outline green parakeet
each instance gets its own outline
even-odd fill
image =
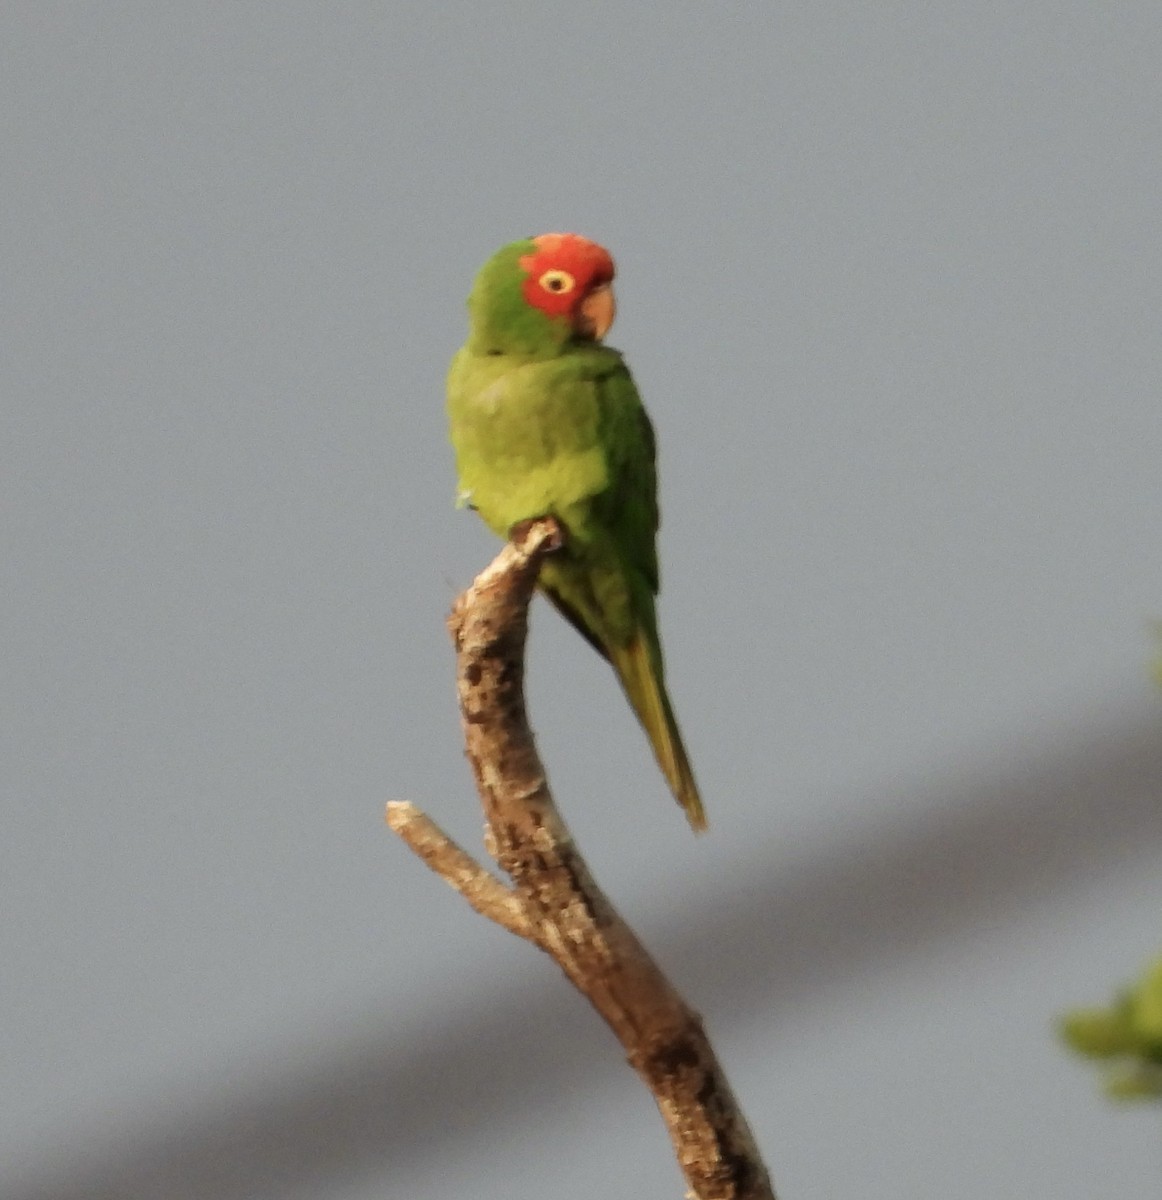
[[[476,509],[492,531],[505,538],[515,524],[549,514],[560,520],[566,532],[564,549],[544,560],[538,585],[562,614],[611,664],[648,737],[659,765],[694,830],[706,828],[703,807],[666,689],[654,602],[658,587],[655,446],[652,427],[621,353],[600,344],[614,318],[613,261],[605,249],[575,234],[547,234],[505,245],[481,269],[469,298],[470,337],[452,360],[448,381],[448,413],[459,478],[460,501]]]

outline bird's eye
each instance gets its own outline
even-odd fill
[[[558,269],[552,269],[545,272],[539,277],[539,284],[545,290],[554,294],[565,294],[573,290],[576,285],[574,277],[568,272]]]

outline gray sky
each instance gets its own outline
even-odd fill
[[[569,228],[603,241],[618,259],[620,312],[610,342],[625,351],[659,432],[663,628],[673,695],[705,796],[712,834],[692,839],[606,666],[543,604],[530,643],[531,712],[559,800],[597,874],[703,1012],[786,1197],[1015,1196],[1063,1200],[1152,1192],[1158,1173],[1157,1113],[1111,1111],[1048,1034],[1056,1010],[1105,996],[1162,945],[1162,712],[1146,678],[1149,618],[1162,614],[1159,195],[1162,190],[1162,12],[1156,4],[571,5],[542,2],[465,5],[9,3],[0,15],[0,388],[1,780],[8,823],[0,864],[0,1191],[17,1198],[492,1196],[559,1196],[679,1194],[661,1124],[607,1035],[541,957],[474,916],[381,825],[384,799],[412,798],[474,848],[480,823],[458,739],[444,612],[497,545],[472,515],[454,510],[442,377],[465,329],[463,301],[478,265],[505,240]]]

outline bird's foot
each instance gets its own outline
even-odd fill
[[[523,545],[534,526],[544,522],[551,523],[552,530],[551,535],[544,547],[546,553],[552,553],[562,549],[565,543],[565,532],[564,527],[558,519],[550,514],[544,515],[520,521],[509,528],[509,540],[516,545]]]

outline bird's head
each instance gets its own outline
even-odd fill
[[[479,351],[540,355],[557,353],[567,342],[600,342],[611,326],[616,312],[612,284],[615,272],[612,256],[602,247],[581,235],[569,233],[550,233],[508,244],[500,250],[481,269],[469,300],[473,342]]]

